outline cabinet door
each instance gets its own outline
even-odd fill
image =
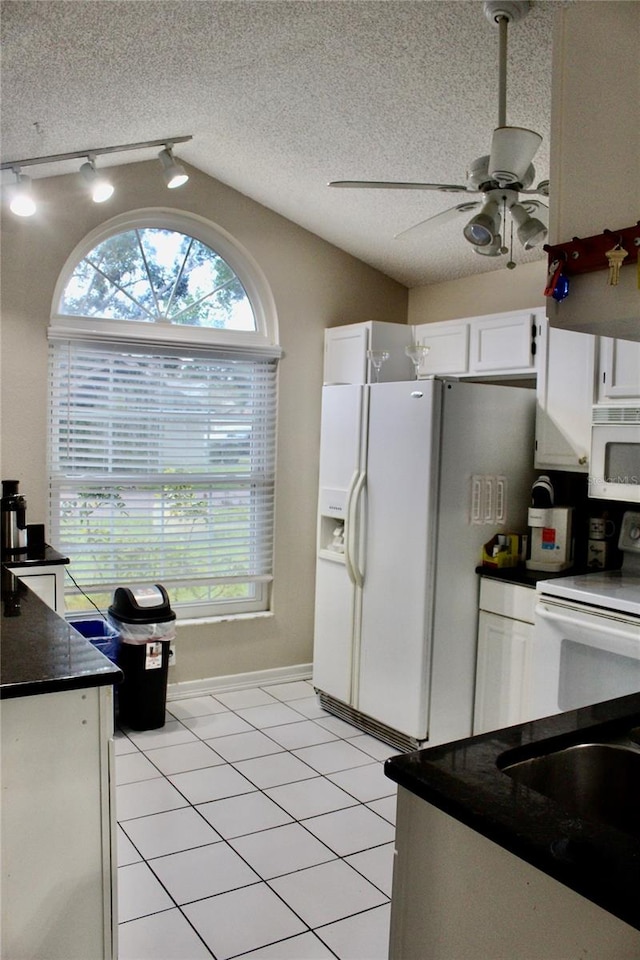
[[[117,957],[115,904],[117,896],[114,849],[115,809],[113,802],[112,775],[113,695],[111,687],[93,687],[0,700],[2,807],[1,831],[2,851],[2,957],[38,960],[112,960]]]
[[[325,384],[367,383],[367,352],[369,345],[369,330],[366,322],[342,327],[332,328],[325,331],[324,375],[323,380]]]
[[[470,372],[479,374],[508,373],[512,374],[534,372],[535,368],[535,354],[532,348],[535,337],[531,332],[536,318],[529,311],[510,315],[489,316],[475,318],[470,323]]]
[[[609,338],[600,338],[599,357],[598,402],[604,402],[632,400],[640,399],[640,342],[621,340]]]
[[[362,384],[374,382],[387,382],[413,380],[413,365],[405,353],[405,348],[411,341],[411,328],[405,324],[382,321],[369,321],[360,323],[326,329],[325,334],[324,384]],[[384,351],[387,355],[377,373],[368,355],[368,350]]]
[[[441,375],[462,375],[468,373],[469,361],[469,326],[468,322],[446,321],[441,323],[426,324],[416,325],[415,330],[416,342],[429,347],[429,352],[420,368],[420,376]]]
[[[539,342],[541,349],[540,365],[538,370],[535,457],[535,468],[540,469],[556,469],[588,473],[594,382],[595,339],[592,335],[550,327],[545,320],[539,324]]]
[[[527,717],[529,700],[528,691],[534,626],[530,624],[480,611],[479,617],[477,667],[473,735],[525,721]]]

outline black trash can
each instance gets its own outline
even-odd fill
[[[113,602],[108,611],[110,620],[121,636],[117,662],[125,675],[118,693],[119,723],[137,731],[161,728],[165,722],[166,698],[170,645],[175,636],[175,613],[171,610],[168,593],[160,584],[151,586],[118,587],[114,593]]]

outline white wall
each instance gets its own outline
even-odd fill
[[[513,270],[501,269],[483,274],[416,288],[410,289],[408,320],[409,324],[416,324],[496,313],[512,310],[524,310],[545,305],[544,290],[546,278],[546,255],[545,259],[521,265]]]
[[[640,3],[582,0],[558,10],[554,23],[552,115],[550,150],[551,203],[549,243],[555,244],[634,226],[640,217]],[[640,304],[636,267],[629,259],[622,267],[618,286],[607,285],[607,264],[603,257],[603,269],[571,278],[570,296],[560,304],[550,301],[550,324],[565,328],[640,341]]]
[[[28,504],[28,522],[46,521],[47,328],[55,282],[71,250],[90,230],[119,213],[147,207],[170,206],[202,215],[227,230],[252,254],[266,276],[275,298],[284,357],[280,367],[276,514],[274,616],[181,627],[178,633],[178,661],[169,678],[173,682],[309,663],[312,656],[315,521],[324,327],[370,319],[406,323],[407,295],[406,288],[226,186],[191,168],[191,180],[181,191],[165,190],[155,161],[111,168],[110,174],[117,190],[112,201],[101,207],[88,201],[76,174],[35,182],[43,213],[25,221],[8,215],[3,220],[1,314],[2,476],[19,479]]]

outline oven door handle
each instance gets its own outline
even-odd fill
[[[640,659],[640,634],[622,630],[610,625],[610,621],[600,624],[592,624],[585,618],[579,616],[575,618],[558,613],[549,611],[544,606],[538,605],[535,610],[536,616],[549,621],[570,625],[574,630],[578,629],[598,634],[599,638],[597,643],[585,639],[581,641],[587,646],[596,646],[604,650],[612,651],[615,645],[607,643],[605,638],[620,638],[630,648],[628,654],[635,659]]]

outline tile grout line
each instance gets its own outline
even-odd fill
[[[370,808],[367,804],[388,798],[391,794],[380,797],[374,797],[371,801],[362,800],[347,789],[329,779],[330,775],[349,771],[380,764],[384,762],[353,744],[349,744],[349,739],[326,728],[333,735],[333,739],[306,745],[311,747],[334,744],[348,744],[354,748],[368,761],[355,767],[347,767],[325,773],[317,770],[292,751],[305,749],[305,745],[292,748],[285,747],[269,736],[268,730],[272,727],[257,727],[250,720],[238,714],[237,709],[251,709],[253,707],[231,708],[212,697],[215,702],[223,707],[223,711],[199,715],[203,717],[214,717],[222,712],[231,713],[248,723],[253,729],[251,733],[256,732],[261,733],[273,742],[278,749],[276,753],[243,758],[233,761],[228,760],[217,753],[214,747],[185,723],[183,719],[197,719],[201,717],[178,718],[168,710],[173,722],[177,723],[197,739],[181,743],[167,744],[163,747],[141,746],[129,737],[126,730],[121,731],[135,748],[133,755],[140,754],[148,760],[158,772],[158,777],[146,778],[139,780],[133,780],[118,786],[126,786],[133,783],[141,783],[151,780],[162,780],[170,784],[184,800],[187,805],[117,821],[124,835],[141,860],[136,862],[144,863],[165,892],[174,906],[142,915],[147,917],[174,909],[178,909],[210,954],[214,955],[200,934],[183,911],[182,907],[204,900],[211,899],[236,890],[240,890],[263,883],[305,927],[306,931],[318,936],[315,931],[382,907],[390,902],[390,897],[384,890],[357,867],[347,862],[347,858],[383,847],[390,841],[384,841],[347,854],[340,854],[309,830],[304,821],[346,810],[365,809],[383,823],[393,826],[393,823],[377,811]],[[229,797],[215,798],[211,801],[203,801],[199,804],[191,801],[187,795],[170,779],[178,773],[166,774],[154,763],[152,755],[154,750],[172,746],[187,746],[188,743],[203,743],[211,750],[214,757],[221,762],[178,772],[190,773],[206,769],[229,767],[245,779],[254,789],[248,793],[257,793],[278,807],[291,821],[287,824],[273,825],[229,838],[224,837],[204,815],[199,808],[204,803],[233,798]],[[299,915],[289,903],[271,885],[271,881],[296,874],[331,862],[341,862],[356,873],[381,896],[385,898],[384,903],[360,909],[313,927]],[[181,904],[179,904],[153,869],[151,862],[181,853],[216,845],[223,842],[256,876],[255,882],[242,884],[237,887]],[[262,876],[259,872],[233,845],[231,841],[241,839],[282,827],[299,825],[331,855],[329,859],[295,869],[268,879]],[[131,820],[140,820],[160,814],[184,809],[194,810],[202,821],[212,830],[216,838],[210,843],[202,843],[171,853],[162,854],[158,856],[145,858],[139,847],[126,830],[126,824]],[[344,793],[354,803],[300,819],[292,814],[274,798],[267,794],[265,790],[296,783],[303,783],[321,778]],[[234,765],[245,760],[260,759],[264,756],[277,756],[287,754],[297,759],[307,767],[313,776],[299,780],[286,781],[281,784],[272,784],[266,788],[261,786]],[[306,721],[313,723],[322,718],[310,717],[296,710],[301,720],[290,720],[282,724],[272,724],[273,728]],[[333,956],[338,956],[320,936],[320,940]],[[296,701],[275,700],[278,704],[289,706]],[[290,937],[273,940],[273,944],[287,941]],[[130,923],[143,917],[133,917],[122,924]],[[243,734],[228,734],[217,739],[222,739],[226,736],[237,736]],[[121,754],[116,757],[116,765],[119,757],[123,757],[131,754]],[[394,752],[394,747],[389,747],[390,755]],[[245,954],[234,954],[239,958]],[[354,736],[358,736],[362,733],[358,731]],[[273,706],[271,704],[257,706]],[[237,796],[249,795],[244,793]]]

